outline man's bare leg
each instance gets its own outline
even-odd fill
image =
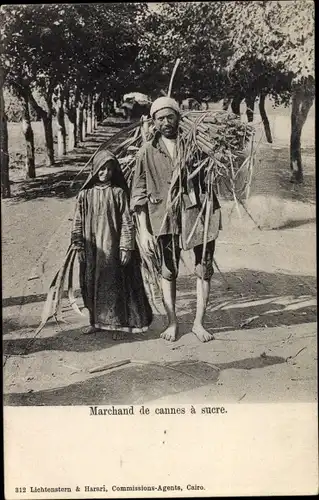
[[[162,278],[162,285],[163,301],[167,316],[168,320],[168,327],[161,333],[160,337],[166,340],[175,341],[178,329],[177,320],[175,309],[176,303],[176,280],[170,281]]]
[[[210,280],[202,280],[201,278],[197,278],[197,302],[196,315],[192,329],[192,331],[198,338],[202,342],[206,342],[214,339],[213,335],[212,335],[204,328],[203,323],[204,318],[208,302],[209,295],[210,289]]]

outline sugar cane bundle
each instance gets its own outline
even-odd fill
[[[235,114],[220,110],[215,111],[193,111],[182,114],[179,127],[179,135],[183,150],[182,156],[178,166],[180,170],[179,175],[186,176],[189,187],[200,178],[206,183],[208,196],[211,200],[213,188],[219,193],[228,194],[232,197],[238,210],[240,203],[247,212],[244,201],[248,197],[252,175],[253,162],[255,146],[254,141],[254,127],[250,124],[244,123]],[[118,157],[127,182],[130,187],[134,171],[136,153],[144,141],[152,139],[155,129],[149,120],[137,124],[128,131],[128,137],[121,143],[116,145],[113,151]],[[111,141],[107,141],[107,147],[112,147]]]
[[[233,113],[219,111],[193,111],[183,114],[180,121],[179,130],[185,149],[181,163],[188,166],[192,171],[188,173],[193,178],[200,172],[208,174],[213,181],[216,188],[221,181],[236,185],[236,180],[240,171],[251,164],[252,146],[252,141],[254,134],[254,126],[244,123]],[[120,144],[113,142],[111,138],[103,147],[110,148],[117,155],[127,182],[130,186],[134,171],[135,161],[135,155],[144,141],[152,139],[155,131],[149,119],[136,124],[128,130],[128,137]]]
[[[245,156],[245,152],[254,134],[254,128],[249,124],[244,123],[234,114],[223,111],[209,111],[207,112],[192,112],[184,115],[180,122],[180,127],[183,137],[188,140],[188,149],[185,160],[188,161],[193,156],[199,155],[204,161],[208,158],[211,160],[210,165],[213,171],[214,180],[216,184],[222,179],[227,180],[235,178],[238,171],[242,166],[240,160]],[[206,173],[208,170],[208,166],[206,166]],[[199,170],[201,166],[196,167]],[[206,161],[205,165],[210,162]]]
[[[209,111],[205,112],[192,112],[184,114],[180,122],[180,132],[186,144],[183,160],[187,173],[188,180],[195,179],[197,175],[205,179],[208,192],[212,192],[211,187],[219,191],[224,188],[230,192],[236,204],[243,203],[243,199],[247,197],[251,180],[253,161],[253,140],[255,131],[253,126],[243,122],[234,114],[223,111]]]
[[[64,293],[65,284],[67,281],[68,293],[68,299],[71,306],[74,311],[79,314],[82,314],[75,300],[73,283],[74,269],[77,251],[70,245],[67,251],[64,259],[59,269],[50,283],[49,289],[42,312],[41,318],[41,322],[35,332],[35,337],[43,329],[49,319],[53,318],[57,321],[62,319],[62,300]]]

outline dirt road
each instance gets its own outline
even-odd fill
[[[100,127],[97,132],[56,171],[43,169],[24,192],[24,182],[14,184],[15,197],[2,203],[3,303],[3,341],[5,357],[4,378],[5,405],[63,405],[159,402],[232,402],[314,401],[316,397],[316,299],[315,254],[314,153],[309,149],[305,164],[305,186],[296,188],[288,182],[287,149],[266,146],[257,162],[249,208],[255,219],[266,230],[260,231],[242,210],[240,218],[229,202],[223,204],[223,229],[218,240],[216,260],[221,272],[215,270],[207,319],[207,328],[215,334],[216,341],[201,345],[190,332],[196,301],[191,257],[185,253],[178,284],[178,311],[181,333],[177,343],[171,344],[159,339],[159,333],[164,324],[164,316],[158,313],[148,334],[122,342],[113,341],[108,333],[98,333],[91,337],[82,336],[80,331],[86,320],[74,315],[65,301],[65,324],[50,323],[30,345],[40,316],[48,285],[68,246],[75,191],[68,192],[63,188],[65,181],[75,175],[98,144],[115,132],[114,128]],[[101,373],[89,373],[90,368],[120,360],[130,360],[128,364]]]

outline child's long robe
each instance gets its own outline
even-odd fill
[[[152,311],[145,292],[137,253],[134,249],[134,235],[127,197],[124,191],[120,187],[107,186],[96,186],[80,191],[78,196],[72,231],[72,243],[77,247],[85,250],[85,262],[80,265],[80,276],[81,290],[85,306],[90,310],[90,324],[102,329],[134,332],[145,331],[152,320]],[[120,261],[120,249],[132,250],[132,257],[127,266],[121,266]]]

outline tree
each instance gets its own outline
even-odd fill
[[[148,74],[156,75],[160,72],[168,79],[167,68],[172,68],[174,59],[180,57],[182,62],[175,81],[175,88],[180,90],[174,94],[178,99],[191,96],[201,100],[207,96],[214,101],[225,99],[225,109],[231,102],[232,110],[239,114],[241,100],[246,99],[248,121],[252,120],[256,98],[259,97],[259,110],[265,128],[267,140],[273,142],[264,103],[267,95],[274,101],[275,105],[292,103],[291,158],[291,167],[293,171],[293,180],[302,180],[302,171],[300,141],[302,128],[314,98],[314,6],[311,0],[295,0],[289,1],[273,1],[191,2],[183,3],[165,2],[159,12],[152,13],[148,20],[149,26],[143,39],[140,60],[148,69]]]
[[[47,40],[48,29],[45,25],[55,21],[50,15],[54,11],[50,8],[45,12],[44,6],[31,6],[21,5],[19,6],[6,6],[2,9],[4,48],[4,56],[8,69],[6,77],[6,84],[14,88],[17,95],[22,99],[25,111],[31,104],[39,118],[43,121],[45,133],[47,150],[47,163],[51,166],[54,162],[52,124],[52,103],[50,98],[52,95],[54,86],[46,70],[52,66],[51,72],[56,70],[54,63],[54,45]],[[30,120],[24,128],[28,154],[35,150],[31,143],[32,139]],[[35,89],[39,90],[45,99],[48,109],[38,103],[33,93]],[[27,177],[34,177],[35,173],[31,170],[34,163],[34,155],[29,161],[30,169],[27,173]],[[25,114],[25,123],[28,119],[27,112]]]
[[[187,97],[192,97],[199,101],[208,99],[220,100],[223,96],[222,88],[224,84],[224,78],[223,69],[226,64],[229,50],[225,33],[219,22],[222,2],[189,2],[183,3],[165,2],[159,12],[152,12],[146,17],[144,35],[141,41],[141,50],[139,56],[140,71],[145,77],[147,87],[143,89],[145,93],[154,86],[158,95],[161,89],[167,89],[170,76],[175,61],[178,57],[182,61],[175,77],[173,92],[175,97],[180,101]]]
[[[16,40],[20,40],[21,35],[20,31],[16,33],[16,18],[19,19],[20,12],[19,8],[17,11],[5,10],[2,7],[0,11],[1,29],[1,65],[3,70],[2,74],[4,79],[3,83],[10,87],[14,94],[20,98],[22,107],[22,129],[25,137],[26,145],[26,178],[35,178],[34,139],[30,119],[29,99],[23,83],[23,79],[22,75],[19,71],[20,67],[14,68],[14,60],[9,57],[10,50],[12,50],[16,43]]]
[[[223,22],[231,26],[231,42],[234,50],[229,62],[228,68],[230,72],[238,62],[248,57],[258,60],[272,68],[277,77],[274,81],[272,91],[278,101],[282,97],[286,100],[288,89],[292,100],[291,131],[290,149],[291,159],[292,181],[301,182],[303,177],[301,157],[301,132],[307,116],[314,99],[315,89],[314,64],[314,3],[309,0],[293,0],[289,2],[275,1],[232,2],[232,8],[225,9],[224,13]],[[286,81],[286,89],[276,88],[277,79]]]
[[[3,198],[9,198],[11,195],[10,189],[9,170],[8,138],[7,121],[5,110],[5,107],[3,95],[4,73],[3,68],[0,67],[0,155],[1,177],[1,193]]]
[[[65,112],[69,119],[69,149],[73,148],[77,140],[84,141],[86,133],[92,132],[96,122],[95,109],[97,97],[117,93],[117,98],[128,88],[132,66],[138,54],[138,41],[140,33],[138,25],[138,16],[147,8],[143,3],[106,4],[64,4],[5,6],[1,12],[3,22],[4,44],[4,57],[9,69],[6,78],[6,84],[15,88],[17,93],[24,102],[24,109],[31,105],[43,123],[46,143],[48,165],[54,165],[54,155],[52,125],[52,117],[56,114],[58,125],[58,155],[66,154],[66,134],[64,116]],[[30,124],[26,138],[27,144],[30,144]],[[30,146],[27,150],[31,153],[35,149]],[[31,169],[27,176],[32,176]]]
[[[66,131],[64,114],[64,103],[65,97],[64,90],[63,86],[59,84],[54,91],[53,96],[53,102],[55,107],[55,111],[57,122],[57,128],[58,150],[58,156],[60,157],[66,154],[67,149],[66,148]]]

